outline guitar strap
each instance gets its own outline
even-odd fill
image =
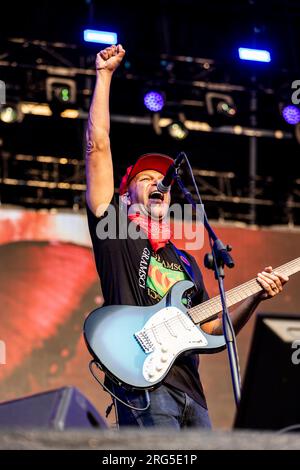
[[[190,280],[194,283],[195,289],[198,292],[199,288],[197,284],[196,279],[195,273],[191,264],[185,253],[180,250],[171,242],[169,243],[171,243],[179,261],[185,272]],[[187,301],[187,308],[190,308],[192,305],[192,298],[191,294],[192,290],[190,290],[185,294]]]
[[[183,252],[176,247],[172,242],[169,243],[171,243],[176,254],[179,260],[181,265],[188,276],[192,281],[195,285],[196,289],[197,288],[194,270],[193,269],[191,264],[184,252]]]

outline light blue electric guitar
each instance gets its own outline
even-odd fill
[[[112,379],[125,387],[133,389],[150,389],[159,385],[165,377],[178,356],[187,351],[193,351],[199,353],[213,353],[223,350],[226,346],[224,336],[210,335],[204,332],[201,328],[202,324],[215,318],[222,309],[219,295],[213,298],[187,310],[182,303],[182,296],[185,291],[193,286],[192,281],[178,281],[168,292],[160,302],[152,306],[145,307],[131,306],[110,306],[99,308],[90,313],[84,324],[84,334],[88,349],[100,366]],[[228,291],[226,295],[228,308],[233,305],[262,290],[255,278]],[[275,269],[280,274],[290,275],[300,271],[300,257]]]

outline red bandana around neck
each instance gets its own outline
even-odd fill
[[[172,235],[171,230],[169,224],[163,221],[156,221],[139,213],[135,213],[131,214],[128,214],[128,218],[135,223],[140,226],[142,230],[146,233],[150,242],[152,248],[155,252],[159,249],[165,247],[166,244],[170,239]]]

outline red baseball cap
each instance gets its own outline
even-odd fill
[[[135,164],[127,168],[126,173],[122,178],[119,190],[120,195],[124,194],[127,190],[130,182],[137,174],[145,170],[154,170],[159,172],[165,175],[170,165],[174,163],[174,159],[164,154],[153,153],[149,153],[143,155],[139,157]]]

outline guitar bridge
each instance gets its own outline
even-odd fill
[[[151,340],[147,334],[145,330],[141,330],[133,335],[135,336],[135,337],[138,342],[146,354],[154,351],[154,346]]]

